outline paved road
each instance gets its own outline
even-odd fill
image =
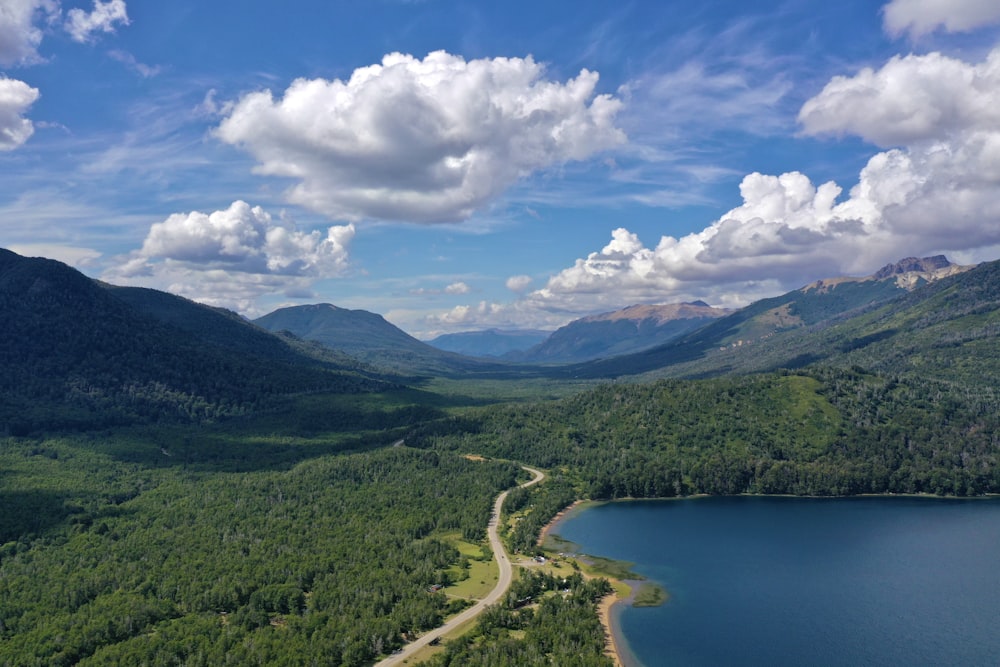
[[[400,665],[433,640],[442,637],[462,624],[482,613],[487,606],[494,604],[506,593],[512,582],[513,570],[509,557],[499,537],[498,530],[498,523],[503,503],[510,490],[500,493],[494,504],[493,512],[488,525],[488,536],[491,548],[499,566],[499,579],[493,590],[484,598],[438,627],[406,645],[401,652],[390,656],[377,663],[375,667],[388,667],[394,665]],[[522,488],[541,482],[545,476],[541,471],[525,466],[521,467],[534,475],[533,479],[520,485]]]

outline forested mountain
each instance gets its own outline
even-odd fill
[[[93,427],[163,420],[198,420],[243,414],[263,407],[271,397],[307,391],[357,392],[385,388],[388,384],[330,361],[320,361],[232,315],[151,291],[134,292],[107,288],[60,262],[24,257],[0,248],[0,366],[5,370],[0,378],[0,432],[23,433],[39,428]],[[146,304],[136,308],[137,299]]]
[[[431,345],[442,350],[475,357],[502,357],[512,352],[523,351],[544,341],[548,337],[549,332],[537,330],[502,330],[494,328],[482,331],[475,331],[447,334],[443,334],[426,342]]]
[[[640,351],[665,343],[727,314],[726,310],[714,308],[703,302],[698,302],[662,305],[635,305],[616,311],[594,315],[575,320],[553,332],[547,339],[523,353],[513,353],[506,356],[511,360],[539,363],[566,363],[613,357]]]
[[[605,360],[567,366],[560,371],[567,377],[615,377],[653,372],[663,376],[688,377],[753,372],[779,368],[798,367],[836,355],[842,349],[837,337],[854,338],[868,334],[855,332],[853,322],[863,329],[861,317],[881,307],[906,309],[933,295],[940,286],[950,284],[972,268],[953,265],[941,256],[922,259],[909,258],[888,266],[867,277],[822,280],[780,296],[761,300],[666,344],[638,353]],[[836,325],[846,328],[826,331]]]
[[[200,304],[172,294],[147,288],[117,286],[100,283],[116,297],[139,311],[163,323],[185,331],[205,343],[244,354],[297,364],[318,362],[332,368],[374,371],[350,356],[339,354],[328,348],[304,343],[292,336],[279,336],[253,324],[233,311]]]
[[[387,321],[380,315],[362,310],[348,310],[328,303],[283,308],[257,319],[254,323],[272,332],[287,331],[303,339],[317,342],[373,365],[404,373],[453,375],[512,373],[509,365],[472,358],[441,350],[409,335]]]

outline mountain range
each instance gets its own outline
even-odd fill
[[[284,308],[250,323],[234,313],[154,290],[112,286],[89,278],[62,263],[0,251],[0,361],[5,371],[0,381],[0,432],[22,433],[38,428],[75,428],[172,419],[196,420],[224,418],[264,409],[278,397],[311,392],[369,392],[413,382],[415,377],[599,379],[625,377],[701,377],[799,367],[814,363],[973,376],[977,371],[962,355],[985,344],[980,372],[995,373],[992,346],[997,336],[1000,262],[962,268],[941,257],[902,260],[866,277],[825,279],[729,313],[699,302],[661,306],[636,306],[572,322],[523,354],[531,363],[470,358],[420,342],[375,314],[323,304]],[[669,335],[667,342],[621,355],[656,340]],[[554,359],[589,359],[560,365]]]
[[[617,311],[607,312],[578,319],[558,329],[539,344],[521,353],[508,353],[504,358],[528,363],[565,363],[612,357],[641,351],[665,343],[727,314],[727,310],[714,308],[703,302],[660,305],[634,305]]]
[[[654,373],[660,376],[698,377],[799,367],[836,356],[844,346],[860,345],[849,341],[870,341],[867,336],[888,337],[886,332],[868,324],[867,315],[882,308],[887,312],[915,308],[924,300],[932,299],[941,290],[950,289],[969,273],[968,281],[989,280],[991,263],[974,267],[954,265],[942,256],[921,259],[908,258],[884,267],[870,276],[820,280],[781,296],[760,300],[666,344],[635,354],[562,367],[564,375],[578,378],[603,378]],[[997,303],[984,293],[983,308],[995,308]]]
[[[426,341],[430,345],[442,350],[474,357],[486,357],[501,358],[512,352],[522,352],[542,342],[549,336],[550,332],[530,329],[522,330],[504,330],[494,328],[486,330],[443,334]]]
[[[254,324],[270,332],[286,332],[305,340],[313,341],[362,361],[405,375],[438,375],[457,376],[503,374],[511,371],[509,365],[472,358],[439,349],[415,338],[388,322],[380,315],[362,310],[349,310],[330,304],[316,304],[282,308],[255,320]]]

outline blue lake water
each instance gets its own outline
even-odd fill
[[[908,498],[816,499],[737,497],[609,503],[574,512],[553,531],[587,553],[636,563],[634,570],[663,586],[671,596],[665,605],[654,608],[615,607],[618,627],[628,646],[627,664],[644,666],[805,665],[1000,665],[1000,500],[964,500]]]

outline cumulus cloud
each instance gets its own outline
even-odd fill
[[[1000,224],[997,192],[1000,187],[1000,49],[993,50],[981,64],[968,63],[936,53],[893,59],[878,71],[864,70],[854,77],[838,77],[803,107],[800,117],[806,132],[813,134],[855,134],[881,146],[899,146],[874,156],[865,168],[851,197],[868,217],[878,220],[882,229],[898,241],[958,250],[995,242]]]
[[[508,290],[510,290],[516,293],[521,293],[525,291],[529,288],[533,281],[532,277],[527,275],[516,275],[508,278],[505,283]]]
[[[681,237],[663,236],[651,247],[624,226],[613,231],[607,245],[550,277],[546,285],[507,305],[483,304],[454,309],[433,321],[440,326],[497,324],[515,313],[538,326],[550,324],[555,315],[564,319],[638,303],[661,303],[703,299],[715,305],[736,306],[799,287],[823,276],[865,275],[904,256],[944,253],[956,260],[970,262],[997,258],[986,254],[1000,248],[1000,67],[1000,48],[980,64],[971,64],[937,54],[892,59],[878,71],[867,69],[852,77],[837,77],[802,108],[800,119],[807,135],[852,134],[889,149],[872,155],[848,193],[834,181],[817,184],[800,171],[778,175],[748,174],[739,186],[742,203],[696,233]]]
[[[665,303],[703,298],[716,305],[739,305],[776,292],[805,275],[824,270],[835,271],[841,263],[856,259],[856,255],[841,258],[840,251],[868,234],[864,221],[853,217],[849,203],[835,204],[841,189],[831,182],[816,187],[805,175],[796,172],[775,176],[754,173],[745,177],[740,187],[744,202],[701,231],[679,238],[664,235],[654,247],[647,247],[636,234],[623,227],[613,231],[610,243],[551,277],[545,286],[523,297],[524,304],[536,310],[564,313],[568,316],[618,308],[634,303]]]
[[[203,300],[204,295],[218,294],[217,300],[228,307],[248,308],[253,297],[272,292],[301,293],[316,279],[341,275],[349,267],[349,246],[355,232],[353,225],[331,226],[326,233],[301,231],[290,221],[275,219],[261,207],[237,200],[228,208],[207,214],[202,212],[179,213],[151,226],[142,247],[116,269],[109,273],[108,277],[165,289]]]
[[[949,32],[964,32],[995,23],[1000,22],[1000,5],[994,0],[893,0],[883,7],[883,24],[887,33],[896,37],[907,32],[913,39],[933,32],[940,27]]]
[[[39,60],[37,49],[43,37],[43,31],[35,25],[38,18],[54,19],[59,14],[58,3],[54,0],[5,0],[0,5],[0,65],[27,64]]]
[[[0,78],[0,151],[7,151],[15,149],[24,144],[33,133],[34,129],[32,122],[22,116],[39,97],[39,91],[25,83],[16,79]]]
[[[109,0],[105,2],[94,0],[94,8],[90,13],[78,8],[71,9],[67,14],[65,29],[75,41],[82,43],[89,41],[95,33],[113,33],[117,24],[130,25],[125,0]]]
[[[484,322],[492,322],[513,325],[513,319],[509,316],[517,310],[508,305],[492,303],[485,301],[481,301],[476,305],[465,305],[457,306],[443,313],[428,317],[426,322],[432,326],[452,330],[469,326],[477,326]]]
[[[838,76],[831,80],[819,94],[805,103],[798,118],[807,133],[839,135],[853,134],[882,147],[906,145],[929,141],[944,140],[971,133],[1000,131],[1000,49],[993,51],[983,63],[972,64],[936,53],[895,57],[877,71],[867,67],[854,76]]]
[[[529,57],[470,60],[438,50],[422,60],[399,53],[387,54],[379,64],[357,69],[348,80],[301,79],[294,81],[277,101],[270,90],[248,94],[234,105],[215,133],[223,141],[244,148],[258,160],[257,173],[291,178],[298,182],[287,193],[288,200],[340,220],[378,219],[428,223],[461,221],[493,201],[517,180],[535,171],[590,156],[623,143],[626,137],[614,124],[621,102],[611,96],[594,94],[599,74],[586,70],[564,83],[544,79],[544,67]]]

